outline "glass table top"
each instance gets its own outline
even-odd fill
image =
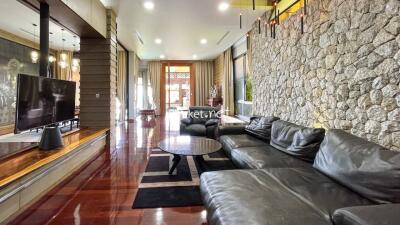
[[[182,155],[194,155],[192,156],[200,155],[204,155],[219,151],[223,147],[219,142],[215,140],[202,137],[188,136],[178,136],[176,137],[171,137],[163,140],[159,143],[158,147],[162,150],[169,153],[173,154]]]

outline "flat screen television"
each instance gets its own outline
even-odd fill
[[[36,76],[32,76],[19,73],[17,83],[16,115],[15,126],[15,133],[60,122],[72,119],[74,118],[75,108],[75,96],[76,86],[75,82],[54,79]]]

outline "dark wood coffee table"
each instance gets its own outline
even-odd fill
[[[173,154],[174,158],[173,159],[173,164],[169,171],[169,175],[173,173],[181,159],[181,156],[193,156],[197,161],[201,163],[204,161],[203,156],[212,153],[219,151],[223,147],[219,142],[215,140],[202,137],[188,136],[178,136],[176,137],[172,137],[165,139],[159,143],[158,147],[162,150],[169,153]]]

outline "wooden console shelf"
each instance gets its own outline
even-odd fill
[[[79,146],[84,144],[96,138],[106,134],[108,131],[108,129],[93,130],[87,129],[83,129],[78,132],[63,137],[64,143],[64,147],[56,150],[50,151],[43,151],[38,149],[37,147],[23,152],[12,157],[6,159],[0,162],[0,189],[7,185],[36,170],[66,155],[75,149]]]

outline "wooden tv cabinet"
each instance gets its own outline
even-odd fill
[[[104,150],[108,133],[108,129],[83,129],[63,137],[64,143],[64,147],[50,151],[44,151],[40,150],[36,147],[6,158],[0,161],[0,224],[17,214],[30,205],[53,187],[58,184],[94,157]]]

